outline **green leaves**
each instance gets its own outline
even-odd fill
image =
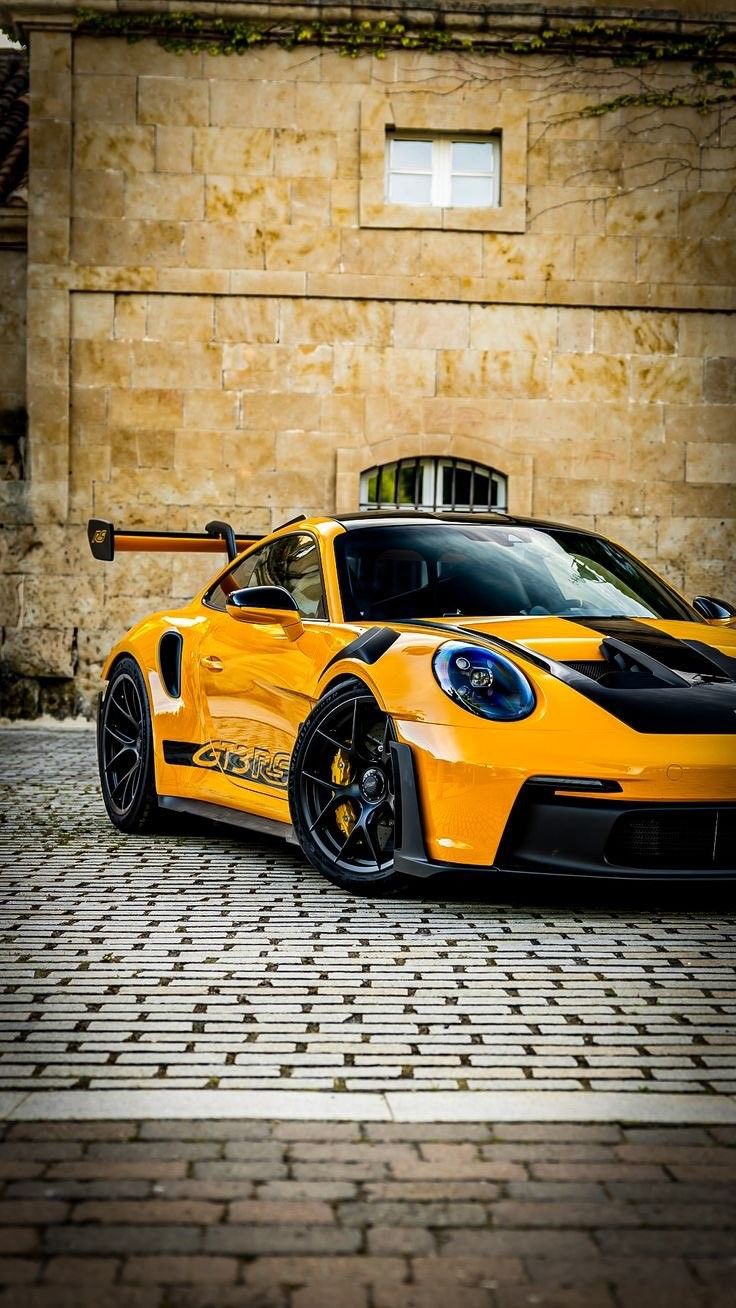
[[[627,106],[696,107],[702,114],[734,98],[736,52],[732,38],[722,27],[712,26],[693,33],[668,36],[644,28],[634,18],[616,21],[590,20],[545,27],[531,35],[504,41],[486,34],[464,35],[437,25],[414,27],[387,19],[337,22],[306,21],[261,25],[225,18],[208,18],[176,11],[152,15],[129,13],[102,13],[82,8],[76,11],[75,30],[89,34],[120,36],[133,43],[150,37],[171,52],[199,51],[212,55],[242,55],[252,48],[269,44],[288,50],[303,46],[332,49],[351,60],[366,55],[385,60],[390,49],[471,53],[476,57],[510,53],[521,57],[546,53],[573,58],[579,55],[606,57],[614,67],[640,68],[672,61],[688,65],[692,85],[679,92],[650,90],[583,108],[581,116],[599,116]],[[723,88],[725,95],[711,95],[702,90],[703,83]]]

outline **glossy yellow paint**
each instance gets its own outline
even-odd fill
[[[412,747],[427,851],[437,861],[485,866],[492,864],[512,806],[523,783],[532,775],[588,776],[618,781],[622,791],[610,798],[660,802],[736,800],[736,736],[640,734],[536,665],[516,659],[534,688],[537,706],[529,717],[519,722],[490,722],[475,717],[443,694],[432,672],[432,656],[444,639],[442,631],[426,631],[392,622],[399,638],[373,666],[339,654],[370,624],[344,623],[332,543],[345,529],[331,519],[314,518],[273,534],[311,533],[320,547],[329,621],[304,619],[298,635],[276,622],[246,623],[208,607],[202,599],[212,582],[182,609],[160,611],[137,624],[112,650],[103,670],[104,679],[121,653],[132,654],[145,674],[154,731],[156,784],[159,794],[204,800],[288,823],[286,780],[289,760],[300,726],[319,697],[340,678],[353,675],[364,682],[393,721],[398,739]],[[463,625],[488,636],[495,635],[557,660],[596,659],[601,638],[558,617],[462,618]],[[678,637],[693,637],[736,658],[736,626],[714,625],[650,620],[650,625]],[[158,642],[165,631],[180,631],[184,646],[181,695],[174,700],[167,692],[158,662]],[[191,767],[165,761],[163,741],[188,742],[197,749]]]

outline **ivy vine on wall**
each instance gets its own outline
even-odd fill
[[[467,34],[437,25],[432,26],[386,21],[289,21],[271,25],[178,12],[154,14],[112,14],[79,8],[75,18],[75,30],[86,34],[123,37],[132,43],[151,37],[165,50],[175,52],[198,51],[213,55],[243,55],[259,46],[274,45],[290,51],[298,47],[330,48],[351,59],[368,54],[382,60],[394,49],[439,53],[453,52],[479,58],[491,55],[522,56],[548,54],[574,61],[581,56],[604,58],[612,68],[644,71],[668,65],[685,65],[685,74],[667,87],[641,85],[625,93],[582,107],[581,116],[599,116],[624,107],[689,107],[705,114],[728,104],[736,105],[736,46],[733,35],[720,25],[682,34],[668,34],[649,30],[632,18],[613,22],[594,20],[544,27],[532,35],[506,39],[487,33]]]

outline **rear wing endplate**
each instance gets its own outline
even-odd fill
[[[261,540],[261,536],[236,534],[231,525],[219,520],[208,522],[203,533],[115,529],[112,522],[100,519],[89,519],[87,533],[92,555],[100,561],[111,562],[117,553],[130,551],[215,553],[225,550],[230,561],[239,553]]]

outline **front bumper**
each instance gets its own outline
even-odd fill
[[[447,873],[513,872],[642,880],[736,880],[736,802],[651,802],[568,794],[541,778],[530,778],[520,790],[509,817],[494,862],[484,865],[441,861],[428,857],[412,752],[407,744],[393,743],[398,807],[394,870],[417,878]]]

